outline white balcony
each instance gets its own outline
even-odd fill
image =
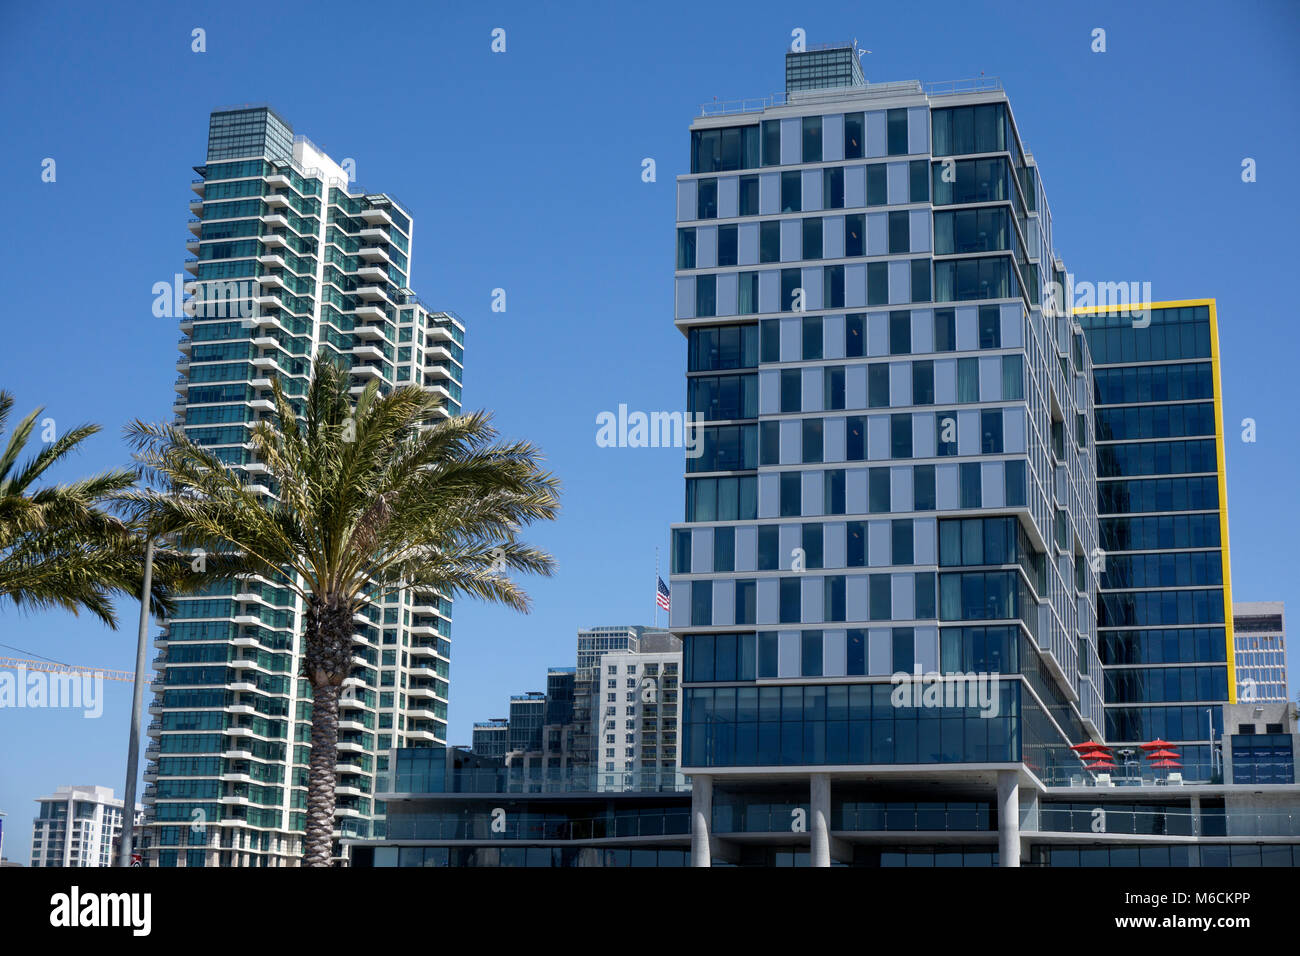
[[[282,269],[286,266],[283,256],[277,253],[263,254],[257,258],[260,263]]]
[[[387,271],[379,266],[367,265],[358,269],[356,273],[359,279],[372,280],[379,282],[383,282],[387,280]]]
[[[200,247],[200,242],[197,237],[187,241],[186,244],[187,251],[194,255],[198,254]]]
[[[274,228],[279,228],[288,229],[288,220],[284,215],[277,213],[270,213],[260,217],[261,221]]]
[[[351,354],[359,359],[365,359],[382,360],[384,357],[384,353],[378,346],[370,344],[355,345],[351,350]]]
[[[201,217],[203,204],[203,199],[199,199],[189,202],[189,208],[192,214],[197,217]]]
[[[266,177],[266,183],[273,188],[285,188],[290,186],[290,179],[285,173],[275,173]]]
[[[351,373],[356,376],[367,379],[382,380],[384,375],[379,367],[370,365],[356,365],[351,368]]]
[[[369,285],[360,287],[356,291],[356,295],[365,300],[373,301],[378,300],[385,300],[387,296],[384,288],[376,285]]]
[[[363,305],[356,308],[353,313],[354,317],[358,320],[384,320],[386,316],[382,308],[376,305]]]
[[[194,179],[191,184],[191,188],[198,196],[203,197],[206,185],[204,179]]]
[[[189,258],[184,261],[183,268],[192,275],[197,276],[199,264],[198,260],[195,258]]]
[[[287,242],[285,236],[277,233],[268,233],[259,237],[263,244],[269,247],[287,248]]]
[[[387,230],[372,226],[363,229],[358,233],[358,237],[362,240],[367,242],[374,241],[388,241],[389,237]]]
[[[201,232],[202,224],[201,220],[197,219],[192,219],[186,224],[193,235],[199,236]]]
[[[359,249],[358,254],[360,258],[369,262],[380,261],[387,263],[391,263],[391,259],[387,253],[383,248],[376,246],[366,246]]]
[[[394,223],[393,218],[385,207],[380,206],[365,209],[361,211],[360,216],[366,223],[381,223],[387,226],[392,226]]]
[[[284,290],[288,292],[288,288],[280,274],[263,274],[257,277],[260,285]]]
[[[272,336],[258,334],[252,340],[253,345],[260,348],[277,348],[279,344],[277,339]]]
[[[281,193],[272,193],[262,197],[267,206],[273,208],[286,208],[290,205],[287,196]]]

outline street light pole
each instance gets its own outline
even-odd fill
[[[122,835],[119,843],[118,866],[130,867],[133,850],[134,823],[139,754],[139,742],[142,717],[148,629],[152,580],[154,545],[153,539],[149,538],[146,543],[133,694],[124,800]]]

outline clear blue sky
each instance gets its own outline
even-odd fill
[[[674,176],[688,168],[688,124],[702,102],[770,94],[783,88],[783,53],[796,26],[814,43],[858,38],[871,81],[1001,76],[1027,145],[1041,163],[1059,252],[1078,279],[1152,281],[1155,298],[1219,297],[1234,588],[1238,600],[1284,599],[1297,611],[1295,394],[1300,340],[1291,299],[1295,244],[1299,7],[1290,3],[1032,3],[822,4],[817,13],[764,0],[725,4],[491,5],[351,3],[271,4],[230,1],[222,4],[0,4],[0,167],[8,208],[0,268],[6,299],[0,381],[23,411],[42,403],[61,429],[89,420],[105,427],[61,478],[124,462],[123,422],[169,416],[178,332],[175,319],[153,319],[151,286],[182,270],[193,164],[202,163],[210,108],[266,101],[335,158],[355,158],[359,183],[398,196],[416,216],[411,283],[426,302],[455,310],[467,321],[465,406],[494,408],[502,431],[538,441],[566,486],[562,519],[533,536],[559,559],[559,576],[534,585],[531,617],[458,601],[453,630],[451,740],[468,743],[472,721],[504,714],[508,694],[543,688],[547,665],[572,665],[578,626],[652,621],[655,546],[667,551],[667,524],[682,517],[681,451],[597,448],[595,418],[602,410],[683,408],[684,341],[672,325]],[[6,856],[26,862],[34,798],[66,783],[122,785],[131,686],[111,683],[102,719],[56,710],[0,711],[0,809],[8,812]],[[124,601],[119,633],[60,612],[27,617],[0,606],[0,641],[65,662],[132,668],[136,605]],[[1240,181],[1242,158],[1257,159],[1258,183]],[[489,51],[492,28],[507,30],[507,53]],[[494,287],[507,289],[507,313],[489,311]],[[1258,443],[1242,443],[1240,421],[1257,420]],[[641,182],[642,158],[657,160],[658,182]],[[1093,28],[1107,30],[1107,53],[1090,52]],[[206,29],[207,53],[190,52],[193,28]],[[57,160],[57,182],[40,181],[43,158]]]

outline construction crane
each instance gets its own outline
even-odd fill
[[[0,669],[14,668],[68,675],[97,676],[107,680],[134,682],[135,673],[130,671],[68,665],[41,660],[0,657]]]

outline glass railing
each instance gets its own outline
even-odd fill
[[[487,810],[469,815],[442,813],[388,813],[386,838],[392,840],[486,840],[495,841],[532,840],[588,840],[685,835],[689,833],[689,806],[662,808],[632,812],[610,811],[604,814],[565,819],[559,815],[527,812],[495,814]]]
[[[1153,810],[1121,809],[1105,806],[1060,808],[1042,804],[1039,809],[1036,829],[1032,823],[1032,810],[1023,806],[1021,810],[1022,830],[1049,833],[1223,837],[1266,836],[1300,837],[1300,812],[1264,810],[1226,812],[1220,808],[1205,808],[1198,814],[1187,808],[1157,809]]]

